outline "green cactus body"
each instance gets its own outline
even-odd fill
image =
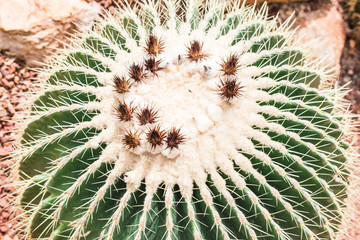
[[[204,6],[197,0],[188,0],[181,12],[179,2],[168,0],[164,4],[150,2],[139,6],[138,10],[121,9],[113,16],[107,16],[98,22],[94,30],[86,30],[65,53],[63,58],[57,57],[43,75],[42,89],[33,103],[23,129],[18,167],[19,176],[24,186],[20,199],[28,239],[137,239],[155,240],[246,239],[335,239],[343,216],[349,172],[347,166],[349,146],[342,141],[347,133],[344,123],[348,120],[343,115],[337,99],[337,90],[323,88],[328,78],[317,64],[308,60],[301,49],[293,44],[292,33],[288,31],[288,22],[279,26],[276,20],[266,20],[266,6],[257,12],[238,3],[228,6],[221,1],[210,1]]]

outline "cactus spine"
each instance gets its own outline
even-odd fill
[[[134,9],[125,6],[113,16],[109,15],[98,21],[93,30],[85,30],[61,56],[57,56],[43,73],[42,89],[36,96],[22,130],[21,145],[18,152],[18,174],[23,186],[20,194],[26,237],[32,239],[168,239],[253,239],[334,239],[343,217],[349,173],[348,166],[350,148],[344,141],[349,134],[345,124],[348,118],[338,98],[339,91],[330,89],[327,83],[329,78],[319,64],[308,60],[293,40],[292,33],[288,29],[289,21],[279,26],[277,20],[266,20],[266,5],[256,12],[238,2],[228,7],[224,1],[209,1],[203,6],[198,0],[187,0],[184,8],[178,1],[168,0],[161,4],[156,0],[141,4]]]

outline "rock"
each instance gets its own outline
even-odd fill
[[[0,226],[0,231],[3,232],[7,232],[8,231],[8,227],[4,225],[2,226]]]
[[[25,60],[29,66],[38,66],[37,61],[43,62],[49,54],[48,50],[55,51],[52,49],[61,47],[61,43],[57,40],[65,40],[66,34],[74,30],[75,26],[74,23],[82,25],[90,25],[97,16],[100,11],[100,6],[95,3],[88,3],[83,0],[8,0],[4,1],[0,1],[0,48],[7,49],[18,57]]]
[[[295,37],[305,46],[309,49],[309,53],[315,58],[323,60],[323,65],[328,66],[328,70],[333,70],[333,72],[337,78],[340,73],[340,61],[345,42],[346,36],[345,24],[341,14],[338,0],[329,0],[327,1],[317,0],[307,2],[287,4],[274,4],[270,5],[270,12],[273,15],[279,14],[281,20],[283,21],[294,13],[295,24],[293,24],[293,28],[299,28]]]
[[[5,117],[3,116],[7,116],[7,111],[4,109],[0,109],[0,118]]]
[[[340,11],[338,1],[332,1],[330,8],[327,9],[321,8],[316,11],[308,13],[303,20],[297,35],[298,37],[302,37],[302,41],[306,43],[311,42],[309,46],[310,50],[317,58],[326,60],[323,62],[329,65],[330,69],[333,66],[335,75],[338,77],[340,73],[340,61],[346,38],[345,24]]]
[[[354,55],[356,46],[356,41],[352,39],[349,39],[349,47],[348,52],[350,55]]]
[[[5,235],[3,239],[4,240],[13,240],[10,236],[6,235]]]
[[[0,199],[0,206],[2,209],[6,207],[7,207],[8,203],[5,199]]]

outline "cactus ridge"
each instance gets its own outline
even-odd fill
[[[266,19],[266,4],[258,11],[237,1],[230,6],[222,1],[210,0],[204,5],[199,0],[187,0],[184,5],[174,0],[148,1],[131,8],[126,3],[112,15],[108,13],[90,30],[86,28],[61,55],[54,57],[48,68],[42,72],[42,88],[37,93],[22,127],[21,145],[16,155],[19,159],[17,169],[23,187],[19,189],[25,229],[25,238],[62,240],[69,239],[147,239],[185,240],[218,239],[305,239],[335,239],[345,214],[352,148],[346,142],[350,135],[349,118],[338,89],[330,89],[331,78],[320,64],[306,57],[305,50],[293,41],[293,32],[289,30],[291,19],[280,25],[277,19]]]

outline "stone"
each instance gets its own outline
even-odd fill
[[[325,1],[321,0],[313,0],[315,1],[302,2],[287,4],[279,4],[269,5],[273,16],[279,13],[280,19],[284,21],[294,13],[294,17],[293,18],[295,21],[292,27],[298,29],[294,40],[299,40],[301,45],[305,47],[308,51],[308,55],[313,56],[313,58],[322,60],[322,65],[325,65],[335,76],[334,80],[339,77],[340,71],[340,61],[345,42],[346,36],[345,23],[342,16],[338,0],[329,0]]]
[[[91,25],[92,21],[97,17],[100,11],[100,6],[96,3],[88,3],[83,0],[7,0],[5,1],[0,1],[0,48],[9,50],[14,55],[26,61],[29,66],[39,66],[41,62],[46,61],[46,56],[50,56],[49,51],[55,51],[56,48],[60,48],[63,44],[58,40],[65,41],[67,34],[75,31],[75,24],[86,26]]]
[[[7,111],[4,109],[0,109],[0,118],[5,117],[3,116],[7,116]]]
[[[339,7],[338,1],[332,1],[330,9],[319,9],[308,14],[300,26],[297,36],[305,43],[312,43],[308,45],[311,54],[312,54],[319,59],[325,59],[324,64],[329,66],[329,68],[333,68],[333,73],[338,77],[340,73],[340,61],[343,50],[345,44],[346,36],[345,24]]]
[[[6,235],[5,235],[3,239],[4,240],[13,240],[10,236]]]
[[[0,226],[0,231],[3,232],[7,232],[8,228],[7,226],[3,225],[4,226]]]
[[[8,203],[5,199],[0,199],[0,207],[3,208],[7,207]]]

